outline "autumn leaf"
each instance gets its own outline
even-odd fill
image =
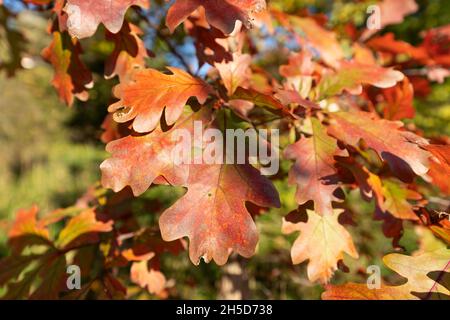
[[[259,92],[253,89],[246,89],[239,87],[230,98],[232,100],[243,100],[254,103],[255,105],[263,107],[269,111],[276,114],[280,114],[294,118],[296,116],[277,99],[271,95]]]
[[[312,54],[307,51],[303,51],[291,54],[288,60],[288,64],[280,66],[279,70],[279,74],[287,78],[291,77],[302,76],[311,76],[314,71],[314,63],[312,60]]]
[[[317,50],[324,62],[333,67],[338,66],[340,60],[344,59],[344,54],[341,46],[336,37],[336,33],[325,29],[321,26],[312,18],[305,18],[293,17],[291,22],[296,31],[300,31],[302,35],[297,37],[299,41],[303,45],[307,43]],[[303,41],[301,36],[305,37],[306,41]]]
[[[162,176],[170,183],[176,185],[181,185],[186,182],[189,174],[189,166],[185,163],[180,163],[176,164],[174,156],[179,156],[174,153],[175,149],[181,142],[178,136],[179,130],[186,130],[194,136],[194,121],[201,121],[207,125],[211,120],[211,114],[205,109],[196,113],[186,110],[175,126],[169,130],[164,131],[159,127],[153,132],[149,134],[141,136],[130,136],[111,142],[107,145],[106,150],[112,154],[112,158],[105,160],[100,166],[102,173],[102,183],[104,187],[113,189],[116,193],[121,190],[126,186],[129,185],[133,191],[134,195],[138,196],[146,191],[158,176]]]
[[[429,277],[429,273],[436,271],[442,274],[450,271],[450,250],[445,248],[415,256],[410,256],[399,254],[389,254],[382,259],[385,265],[396,272],[409,280],[404,284],[399,286],[391,286],[382,284],[380,289],[369,289],[367,284],[348,283],[343,285],[331,285],[327,286],[327,290],[322,294],[322,299],[331,300],[337,299],[342,300],[392,300],[419,299],[417,294],[421,293],[427,300],[432,294],[445,295],[450,295],[450,291],[442,285]]]
[[[334,73],[325,74],[320,81],[316,89],[320,98],[320,99],[341,94],[344,90],[354,95],[359,95],[362,91],[362,84],[371,85],[380,88],[388,88],[393,86],[399,81],[403,80],[404,76],[401,72],[389,68],[385,68],[374,65],[362,64],[355,62],[345,62],[340,62],[339,70]]]
[[[358,255],[353,243],[351,236],[345,228],[338,222],[338,218],[343,210],[334,210],[333,214],[322,215],[307,209],[308,221],[306,222],[293,223],[283,219],[282,233],[289,234],[300,230],[300,235],[295,241],[291,250],[291,256],[294,264],[299,264],[309,259],[307,270],[308,278],[311,282],[319,281],[326,284],[329,281],[337,267],[338,262],[343,259],[345,253],[356,259]]]
[[[148,268],[148,260],[143,260],[138,262],[134,262],[131,267],[130,274],[131,281],[137,284],[142,288],[146,288],[150,294],[162,295],[165,289],[166,283],[166,279],[164,275],[160,271],[150,268],[150,271]]]
[[[238,87],[242,86],[245,82],[249,80],[250,74],[250,70],[251,56],[247,54],[243,54],[233,53],[233,61],[227,62],[215,63],[214,65],[218,70],[223,82],[229,96],[232,96]]]
[[[40,257],[41,255],[33,254],[23,256],[21,255],[15,256],[11,256],[0,259],[0,286],[3,286],[11,280],[13,280],[17,278],[29,264]]]
[[[142,31],[136,26],[130,23],[124,23],[120,32],[115,34],[110,32],[106,32],[106,38],[115,43],[115,47],[110,57],[105,61],[105,77],[108,79],[118,75],[121,83],[124,83],[130,80],[132,74],[135,70],[143,68],[145,65],[145,58],[148,57],[144,42],[138,36],[142,35]]]
[[[169,9],[166,19],[166,24],[170,30],[172,32],[196,10],[201,6],[204,7],[208,23],[214,27],[220,30],[225,34],[231,34],[235,28],[236,22],[239,21],[249,28],[251,27],[252,14],[265,9],[266,5],[265,0],[177,0]]]
[[[51,244],[50,239],[49,233],[48,229],[37,221],[38,206],[34,206],[29,209],[24,209],[20,210],[16,213],[16,217],[14,222],[9,232],[8,236],[9,240],[8,241],[10,245],[16,253],[20,253],[26,245],[40,244],[44,244],[48,245]]]
[[[67,0],[67,3],[63,10],[68,14],[68,21],[67,21],[69,32],[72,36],[80,39],[92,36],[96,31],[100,23],[103,23],[108,30],[112,33],[118,33],[122,27],[124,20],[125,13],[130,6],[139,6],[143,8],[148,8],[149,4],[149,0]]]
[[[383,186],[382,189],[382,193],[385,199],[380,205],[383,210],[389,212],[395,217],[399,219],[406,220],[418,220],[417,216],[414,212],[411,205],[407,200],[419,200],[422,198],[420,194],[412,190],[406,188],[403,184],[392,179],[386,179],[382,181]]]
[[[403,82],[396,85],[395,87],[384,89],[382,93],[385,98],[385,102],[382,103],[383,107],[384,118],[391,120],[399,120],[409,118],[414,118],[415,114],[415,110],[413,105],[414,95],[414,91],[413,87],[407,78],[404,78]]]
[[[333,213],[332,201],[340,201],[333,194],[339,186],[335,183],[337,171],[334,166],[335,163],[334,156],[347,156],[347,152],[338,148],[337,141],[333,138],[327,135],[325,127],[315,118],[311,118],[312,136],[308,138],[304,137],[294,144],[287,147],[284,152],[284,156],[289,159],[296,160],[289,172],[289,183],[297,185],[296,200],[300,206],[310,200],[314,201],[315,212],[320,215],[327,215]]]
[[[361,139],[366,143],[368,147],[376,151],[380,157],[388,163],[391,168],[392,172],[401,178],[410,176],[411,170],[418,175],[424,175],[428,170],[428,163],[429,153],[420,147],[429,144],[426,140],[410,132],[398,130],[404,125],[400,122],[396,122],[374,118],[370,113],[362,112],[347,112],[341,111],[339,112],[331,113],[332,123],[328,130],[331,135],[349,145],[357,147]]]
[[[58,299],[59,295],[65,283],[66,272],[66,260],[64,255],[54,250],[50,250],[42,255],[35,255],[10,257],[16,261],[9,267],[16,267],[9,275],[14,275],[8,280],[13,280],[24,271],[22,276],[15,280],[7,282],[6,289],[6,294],[1,297],[6,300],[27,298],[28,299],[53,300]],[[8,265],[2,265],[0,262],[0,267],[7,267]],[[18,267],[17,262],[20,262],[20,267]],[[1,271],[0,278],[1,280]]]
[[[450,245],[450,224],[449,220],[442,220],[439,225],[432,225],[429,227],[431,231],[441,239],[448,245]]]
[[[107,111],[114,112],[114,120],[120,123],[126,122],[134,119],[133,124],[133,129],[138,132],[143,133],[154,130],[157,126],[164,111],[167,125],[173,125],[181,115],[186,104],[189,98],[195,96],[201,105],[205,102],[211,90],[209,86],[201,80],[190,75],[184,71],[173,67],[167,67],[173,74],[167,75],[153,69],[146,69],[135,72],[132,77],[132,82],[128,83],[120,84],[118,89],[121,100],[111,105]]]
[[[421,195],[413,190],[408,189],[406,185],[393,178],[383,178],[369,171],[367,168],[356,163],[346,163],[341,160],[339,163],[351,171],[354,176],[360,190],[362,197],[367,201],[375,199],[376,208],[375,210],[374,219],[383,221],[382,229],[385,236],[389,238],[393,238],[393,243],[396,248],[403,233],[403,224],[402,220],[419,220],[413,210],[413,206],[407,200],[417,200],[421,199]]]
[[[196,54],[199,60],[199,64],[200,66],[208,62],[211,66],[215,63],[228,62],[234,59],[233,58],[231,53],[224,46],[217,41],[228,38],[223,32],[216,28],[212,27],[208,28],[199,24],[198,20],[190,19],[185,21],[185,26],[188,31],[190,36],[195,39]]]
[[[434,184],[440,188],[442,192],[447,193],[445,194],[450,195],[450,145],[429,145],[425,147],[433,156],[430,160],[430,169],[428,173],[432,180]]]
[[[52,35],[53,39],[50,45],[41,52],[44,59],[53,65],[55,72],[52,83],[58,92],[60,100],[71,106],[75,97],[83,101],[87,100],[89,96],[87,90],[93,87],[92,75],[80,58],[82,51],[80,44],[76,39],[71,39],[69,35],[65,32],[61,33],[55,30]]]
[[[280,204],[278,194],[271,182],[250,165],[238,165],[218,164],[216,165],[195,165],[191,167],[188,181],[185,185],[188,190],[184,196],[162,214],[159,221],[162,236],[165,241],[171,241],[188,236],[190,241],[189,250],[189,255],[192,262],[197,265],[202,257],[207,262],[213,259],[219,266],[225,264],[232,250],[245,257],[253,256],[258,239],[258,233],[254,222],[245,205],[246,201],[264,207],[279,207]]]
[[[59,294],[62,290],[66,284],[66,259],[64,254],[51,254],[42,258],[41,265],[37,270],[39,270],[38,275],[41,279],[41,285],[30,295],[29,299],[34,300],[55,300],[59,298]]]
[[[95,212],[93,209],[87,209],[71,219],[60,233],[58,238],[55,243],[58,248],[65,249],[79,245],[82,243],[89,243],[97,241],[97,234],[103,232],[108,232],[112,230],[113,221],[109,221],[105,223],[97,220]]]
[[[367,42],[367,46],[371,48],[380,52],[390,53],[395,54],[405,54],[414,60],[425,62],[429,58],[426,50],[422,47],[415,47],[408,43],[400,40],[396,40],[393,33],[386,33],[386,34],[371,39]]]

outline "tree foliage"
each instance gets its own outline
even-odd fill
[[[450,227],[448,198],[450,187],[450,139],[444,135],[429,135],[414,125],[414,97],[428,96],[430,84],[442,84],[450,74],[450,25],[423,30],[420,41],[413,43],[400,39],[389,29],[420,9],[414,0],[360,1],[363,12],[370,3],[381,7],[380,30],[374,30],[354,21],[337,22],[314,10],[309,10],[296,1],[231,0],[159,1],[133,0],[22,0],[23,9],[46,12],[51,41],[42,52],[42,58],[54,68],[53,85],[61,101],[69,106],[90,99],[90,91],[102,75],[114,84],[101,138],[109,155],[100,165],[101,183],[93,186],[71,207],[40,214],[36,206],[18,211],[8,233],[9,255],[0,260],[0,285],[3,289],[3,298],[64,299],[102,298],[111,299],[136,297],[136,290],[146,291],[151,297],[165,298],[175,296],[173,286],[165,274],[163,258],[187,251],[193,264],[213,261],[220,267],[238,255],[249,258],[264,250],[258,246],[261,231],[257,222],[267,216],[277,218],[281,226],[277,232],[296,236],[291,248],[284,246],[282,250],[291,252],[291,261],[280,262],[291,265],[306,262],[308,281],[322,285],[324,299],[442,299],[450,296],[447,279],[450,269]],[[280,134],[279,152],[282,164],[278,174],[267,177],[262,174],[267,164],[246,159],[244,163],[204,164],[177,163],[173,156],[178,128],[193,133],[195,121],[201,121],[203,127],[224,133],[229,129],[278,129]],[[372,205],[371,226],[381,219],[386,243],[392,237],[392,250],[397,248],[406,228],[415,228],[420,234],[421,250],[410,255],[378,251],[387,267],[408,280],[405,284],[383,283],[379,289],[369,289],[365,283],[333,284],[336,271],[356,273],[366,265],[360,260],[364,249],[353,238],[356,217],[365,214],[351,203],[355,194]],[[12,77],[26,55],[21,33],[10,28],[15,16],[10,6],[0,6],[0,41],[8,44],[12,60],[0,59],[0,68]],[[85,56],[99,43],[107,42],[112,48],[104,60],[103,70],[94,70]],[[161,204],[161,199],[145,198],[145,193],[161,186],[180,196],[173,204]],[[82,290],[71,291],[66,285],[68,265],[81,266]],[[151,222],[143,223],[133,214],[139,196]],[[173,64],[156,67],[159,53],[171,55]],[[273,208],[281,208],[284,218],[277,216]],[[157,48],[156,39],[165,45],[163,52]],[[290,185],[296,188],[295,194],[286,192]],[[183,53],[189,47],[193,54]]]

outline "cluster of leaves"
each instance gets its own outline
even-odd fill
[[[166,251],[176,253],[186,248],[193,264],[212,260],[223,266],[233,252],[246,257],[254,256],[258,242],[258,232],[254,218],[272,208],[280,207],[280,197],[272,181],[296,186],[295,200],[298,207],[283,219],[282,233],[300,232],[291,249],[292,262],[296,265],[308,260],[307,273],[310,281],[328,284],[346,254],[357,260],[358,251],[345,225],[353,219],[344,199],[349,190],[359,190],[363,199],[375,203],[374,220],[383,220],[383,233],[397,248],[406,221],[429,228],[445,245],[413,257],[397,254],[387,255],[384,260],[386,265],[408,279],[407,284],[370,289],[364,284],[327,285],[323,299],[366,298],[370,299],[441,298],[450,295],[445,279],[450,267],[450,225],[446,208],[439,208],[430,200],[450,195],[450,142],[448,137],[425,137],[421,130],[399,121],[414,118],[413,95],[426,95],[429,81],[443,82],[450,73],[450,26],[424,31],[422,44],[415,46],[397,39],[390,32],[380,35],[350,23],[342,30],[330,30],[326,16],[302,10],[282,10],[278,2],[266,4],[265,0],[178,0],[167,4],[166,27],[155,25],[147,13],[157,5],[144,0],[54,0],[23,0],[39,8],[52,10],[53,15],[49,30],[53,40],[41,54],[55,69],[53,83],[62,101],[71,106],[75,99],[86,100],[94,79],[82,58],[82,39],[93,37],[101,23],[105,27],[104,38],[114,43],[114,50],[105,62],[104,77],[120,79],[113,93],[119,100],[109,106],[102,138],[110,155],[101,165],[103,187],[118,193],[106,196],[97,189],[90,190],[75,207],[50,213],[38,221],[36,208],[19,212],[9,234],[12,255],[0,261],[0,286],[7,285],[5,297],[60,298],[106,297],[114,299],[128,295],[120,279],[129,268],[129,281],[160,297],[167,297],[167,284],[159,266],[159,255]],[[262,175],[263,164],[178,164],[173,157],[176,129],[192,131],[196,120],[201,120],[205,129],[249,128],[281,130],[281,158],[292,161],[288,170],[283,169],[270,179]],[[167,38],[167,31],[193,39],[199,65],[210,66],[206,73],[193,72],[189,62],[179,57],[185,68],[167,67],[168,72],[146,67],[151,55],[141,37],[143,33],[136,20]],[[158,226],[139,229],[129,207],[130,199],[141,195],[156,184],[187,188],[187,192],[159,216]],[[381,5],[381,27],[397,23],[418,9],[414,0],[382,0]],[[84,285],[75,295],[65,288],[65,267],[68,263],[82,266]],[[265,48],[278,40],[289,59],[272,70],[263,66],[269,57]],[[49,226],[59,235],[50,237]],[[341,44],[344,39],[352,44],[346,48]]]

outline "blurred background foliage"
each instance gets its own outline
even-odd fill
[[[102,132],[101,124],[107,113],[106,108],[113,100],[111,92],[116,80],[105,81],[102,76],[104,59],[113,51],[113,45],[103,39],[103,31],[97,32],[96,36],[82,43],[88,49],[82,58],[94,73],[95,86],[90,92],[90,100],[84,103],[77,101],[72,108],[65,107],[58,99],[50,83],[53,71],[40,57],[40,51],[51,41],[46,31],[47,17],[23,9],[15,1],[5,0],[5,4],[19,15],[13,28],[22,32],[24,39],[17,38],[21,45],[26,46],[28,60],[20,62],[26,70],[19,71],[11,78],[8,73],[0,70],[0,257],[5,255],[7,250],[5,244],[7,227],[17,209],[37,204],[43,212],[72,205],[100,177],[99,164],[107,156],[100,138]],[[242,265],[247,277],[251,298],[276,299],[318,299],[322,290],[320,286],[314,285],[307,280],[305,264],[293,266],[290,259],[289,249],[296,235],[286,236],[281,234],[281,218],[296,207],[294,200],[294,189],[276,180],[276,185],[282,199],[283,207],[255,218],[261,235],[257,254],[250,260],[233,258]],[[347,201],[354,212],[359,212],[353,218],[359,228],[349,228],[360,253],[360,260],[343,261],[353,270],[361,270],[361,275],[338,272],[332,282],[364,281],[365,266],[373,263],[382,266],[381,255],[392,251],[392,244],[382,235],[381,222],[372,221],[374,206],[361,201],[359,192],[347,194]],[[174,285],[170,296],[177,298],[216,298],[224,270],[212,264],[202,264],[198,267],[193,266],[185,252],[177,256],[165,255],[162,261],[162,270]],[[425,98],[415,100],[417,116],[414,122],[429,137],[445,134],[450,136],[450,80],[442,84],[433,84],[431,94]],[[273,4],[291,12],[306,8],[316,12],[327,12],[331,26],[339,26],[350,21],[360,26],[365,22],[367,5],[375,1],[271,0]],[[400,39],[413,43],[417,43],[423,30],[443,25],[450,21],[450,7],[447,0],[418,0],[421,9],[399,25],[388,27],[386,31],[394,32]],[[170,191],[161,186],[152,188],[133,203],[133,213],[142,218],[137,220],[143,225],[155,223],[155,219],[140,201],[162,200],[163,207],[167,207],[182,193]],[[166,42],[159,39],[153,30],[144,30],[147,46],[156,56],[149,60],[149,66],[160,68],[165,65],[181,65],[177,57],[170,53]],[[190,61],[194,58],[193,43],[186,43],[183,32],[178,30],[170,42]],[[401,242],[408,254],[418,248],[414,228],[407,228]],[[16,57],[5,57],[9,52],[5,35],[0,26],[0,58],[5,61]],[[157,25],[162,23],[164,5],[162,1],[157,1],[161,6],[160,11],[156,10],[150,20]],[[383,269],[383,275],[391,275],[393,281],[399,281],[387,270]]]

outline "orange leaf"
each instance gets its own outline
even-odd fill
[[[118,89],[121,100],[108,108],[109,112],[114,112],[114,120],[120,123],[126,122],[134,119],[133,125],[133,129],[138,132],[142,133],[151,131],[157,127],[164,110],[165,110],[165,119],[168,126],[173,125],[181,115],[188,99],[194,95],[202,105],[205,102],[211,89],[208,85],[201,80],[193,77],[184,71],[173,67],[167,67],[174,74],[170,75],[161,73],[153,69],[148,69],[140,70],[133,74],[132,78],[133,82],[120,84]]]
[[[70,220],[65,227],[60,233],[58,238],[55,243],[56,246],[63,249],[80,245],[80,242],[85,243],[89,243],[97,241],[97,233],[104,232],[108,232],[112,230],[113,221],[103,222],[97,221],[94,209],[89,208]]]
[[[283,233],[288,234],[296,231],[300,231],[300,235],[293,244],[291,252],[292,262],[296,264],[309,260],[307,271],[309,280],[313,282],[318,280],[322,283],[327,283],[337,268],[338,261],[343,259],[344,252],[356,259],[358,255],[353,243],[351,236],[348,232],[338,221],[338,217],[342,211],[336,210],[331,214],[321,216],[313,211],[307,209],[308,218],[308,222],[293,223],[283,220],[283,225],[282,227]]]

